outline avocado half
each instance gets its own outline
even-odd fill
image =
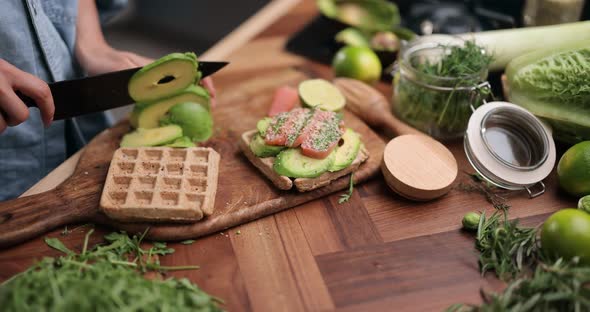
[[[208,92],[202,87],[194,85],[190,85],[190,86],[164,99],[146,103],[139,103],[135,105],[130,117],[131,125],[135,128],[157,128],[160,124],[160,119],[175,105],[186,102],[191,102],[200,104],[208,110],[210,97]]]
[[[131,78],[128,85],[128,91],[131,98],[137,102],[147,102],[168,97],[179,91],[184,89],[191,85],[193,85],[200,76],[198,69],[197,56],[193,53],[172,53],[161,58],[145,66],[134,74]]]

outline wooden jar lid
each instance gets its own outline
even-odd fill
[[[439,142],[425,135],[402,135],[391,140],[385,147],[381,168],[386,182],[391,189],[402,196],[412,200],[425,201],[437,198],[447,193],[450,189],[458,174],[457,162],[451,152]]]

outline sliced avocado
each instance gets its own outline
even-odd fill
[[[272,120],[273,119],[269,117],[265,117],[257,122],[257,129],[260,135],[264,136],[266,133],[266,131]]]
[[[319,176],[328,170],[333,164],[335,156],[335,152],[333,152],[327,157],[323,159],[317,159],[304,156],[299,148],[290,148],[279,153],[274,163],[273,168],[278,174],[293,178],[314,178]]]
[[[186,102],[173,105],[166,114],[160,120],[160,125],[175,124],[181,126],[184,135],[190,138],[191,140],[200,142],[208,140],[211,136],[213,132],[213,120],[209,111],[209,110],[200,104],[191,102]]]
[[[179,138],[178,138],[171,143],[170,143],[163,145],[169,147],[182,148],[195,147],[196,145],[189,137],[183,136]]]
[[[175,125],[169,125],[164,127],[150,129],[146,129],[140,128],[130,133],[126,134],[123,138],[121,142],[121,147],[135,147],[154,146],[163,145],[172,142],[178,138],[182,137],[182,127]]]
[[[334,163],[329,169],[330,172],[338,171],[348,167],[356,158],[360,148],[361,142],[360,135],[349,128],[347,128],[341,139],[344,143],[336,148]]]
[[[277,146],[267,145],[262,137],[258,134],[256,134],[251,141],[249,145],[251,150],[256,156],[262,158],[274,156],[280,153],[280,152],[286,148],[283,146]]]
[[[135,105],[130,117],[131,125],[137,128],[154,128],[159,126],[159,121],[170,109],[174,105],[185,102],[192,102],[201,104],[208,109],[209,107],[209,94],[205,89],[199,86],[192,85],[167,98],[152,102],[143,103],[139,103]]]
[[[335,41],[346,45],[355,46],[370,47],[371,43],[370,40],[370,36],[365,33],[357,28],[350,27],[338,32],[335,36]]]
[[[172,53],[161,58],[145,66],[134,74],[129,81],[128,86],[129,95],[137,102],[143,102],[152,101],[170,96],[194,83],[199,75],[197,58],[194,53]]]

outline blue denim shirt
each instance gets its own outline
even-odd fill
[[[76,78],[83,74],[74,57],[74,48],[76,33],[76,22],[78,7],[77,0],[3,0],[0,12],[0,58],[23,70],[32,74],[47,82]],[[49,128],[44,128],[39,111],[33,108],[27,121],[15,127],[10,127],[0,135],[0,201],[16,197],[26,190],[66,159],[68,152],[74,150],[99,131],[108,125],[109,121],[105,114],[97,114],[66,121],[54,121]],[[96,2],[103,20],[124,5],[126,1],[111,0]]]

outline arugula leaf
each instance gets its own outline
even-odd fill
[[[340,199],[338,201],[339,204],[341,204],[345,202],[348,202],[349,200],[352,196],[354,188],[353,179],[353,173],[351,173],[350,177],[349,188],[347,193],[340,195]]]

